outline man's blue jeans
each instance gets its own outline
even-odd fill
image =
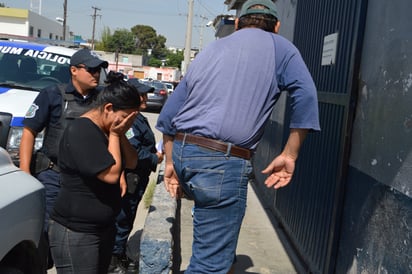
[[[186,143],[175,140],[173,148],[173,158],[175,170],[186,195],[194,199],[195,204],[193,221],[194,227],[194,235],[192,247],[192,254],[186,274],[217,273],[226,274],[230,269],[234,261],[239,234],[246,207],[248,181],[251,177],[252,169],[250,161],[224,153],[206,149],[196,145]]]
[[[107,273],[111,258],[111,254],[114,242],[115,229],[114,225],[106,228],[107,229],[93,233],[86,233],[73,231],[53,220],[50,220],[49,225],[49,235],[50,247],[57,272],[60,274],[78,273],[89,274],[100,274]]]

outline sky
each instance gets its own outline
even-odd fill
[[[147,25],[153,27],[156,31],[158,35],[162,35],[167,38],[166,45],[170,47],[184,48],[187,24],[188,4],[188,0],[103,0],[67,0],[67,23],[70,31],[77,35],[81,35],[83,39],[91,39],[93,31],[93,21],[94,7],[98,8],[95,24],[95,39],[100,40],[102,31],[105,27],[109,27],[112,33],[117,29],[129,29],[136,25]],[[228,11],[223,0],[194,0],[193,13],[192,48],[202,48],[215,39],[213,27],[207,27],[206,24],[217,16],[224,14],[235,14],[234,10]],[[63,8],[64,0],[0,0],[0,2],[5,4],[7,7],[29,9],[36,11],[41,10],[41,15],[53,20],[58,17],[63,18]]]

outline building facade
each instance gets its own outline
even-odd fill
[[[134,78],[145,79],[150,78],[154,80],[167,81],[172,82],[176,82],[180,81],[181,73],[180,69],[175,67],[169,67],[163,66],[159,67],[153,67],[147,66],[147,56],[138,55],[121,53],[107,52],[99,51],[95,51],[98,52],[102,59],[106,60],[110,63],[108,69],[111,70],[123,73],[129,78]]]
[[[409,17],[412,4],[410,0],[389,1],[345,0],[276,0],[281,23],[280,34],[293,42],[300,51],[312,75],[318,91],[321,131],[309,134],[303,145],[292,182],[285,188],[277,190],[267,189],[264,183],[265,177],[260,172],[282,148],[289,132],[288,97],[283,94],[275,107],[253,160],[256,178],[254,184],[260,198],[279,222],[285,234],[299,273],[412,273],[412,176],[412,111],[412,64],[409,57],[412,53],[412,30]],[[238,11],[245,0],[226,0],[228,7]]]
[[[63,37],[63,27],[61,23],[52,20],[26,9],[8,8],[0,8],[0,38],[17,39],[38,41],[40,40],[47,41],[54,44],[64,44]],[[69,33],[68,26],[65,33]]]

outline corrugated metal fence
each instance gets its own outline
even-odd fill
[[[312,74],[318,90],[320,116],[322,131],[318,133],[313,133],[306,139],[298,160],[297,169],[292,183],[287,187],[278,191],[268,192],[262,184],[264,179],[259,172],[271,159],[274,155],[280,151],[280,147],[273,148],[273,140],[281,138],[284,144],[287,133],[287,114],[284,122],[281,114],[283,110],[282,101],[272,115],[263,140],[257,152],[255,164],[257,180],[257,185],[266,201],[270,203],[271,209],[279,219],[297,252],[304,263],[308,273],[334,273],[341,215],[343,191],[351,131],[352,119],[357,90],[357,75],[360,50],[362,42],[367,0],[307,0],[298,2],[297,7],[294,43],[299,49]],[[337,33],[335,64],[321,66],[324,42],[324,36]],[[285,134],[279,134],[279,130]]]

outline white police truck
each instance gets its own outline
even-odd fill
[[[70,57],[78,50],[66,47],[20,41],[0,40],[0,218],[0,273],[44,273],[43,265],[39,262],[39,251],[38,246],[43,225],[45,205],[44,188],[42,184],[33,177],[17,168],[19,164],[19,150],[23,127],[23,121],[24,117],[40,90],[51,85],[62,83],[68,83],[70,79]],[[43,140],[43,134],[39,133],[36,138],[34,151],[42,147]],[[100,85],[104,82],[107,73],[100,73]]]
[[[45,266],[41,262],[39,244],[43,231],[45,203],[44,191],[44,187],[38,180],[16,167],[7,153],[4,149],[0,147],[0,215],[1,219],[0,224],[0,273],[5,274],[30,273],[45,273]]]
[[[14,163],[17,165],[19,161],[19,149],[22,132],[22,121],[28,109],[40,90],[50,85],[58,83],[67,83],[70,78],[69,66],[70,58],[77,50],[59,46],[53,46],[28,42],[17,42],[0,40],[0,146],[6,149],[10,155]],[[38,134],[35,144],[35,150],[41,148],[43,135]]]
[[[27,111],[40,90],[50,85],[58,83],[67,83],[70,78],[69,66],[70,58],[77,50],[70,48],[25,42],[17,42],[0,40],[0,199],[0,214],[2,221],[0,221],[0,273],[44,273],[43,266],[40,262],[38,245],[43,228],[45,204],[44,191],[43,185],[33,177],[27,174],[16,167],[19,163],[19,149],[23,126],[22,121]],[[35,149],[41,148],[43,135],[39,134],[36,140]]]

